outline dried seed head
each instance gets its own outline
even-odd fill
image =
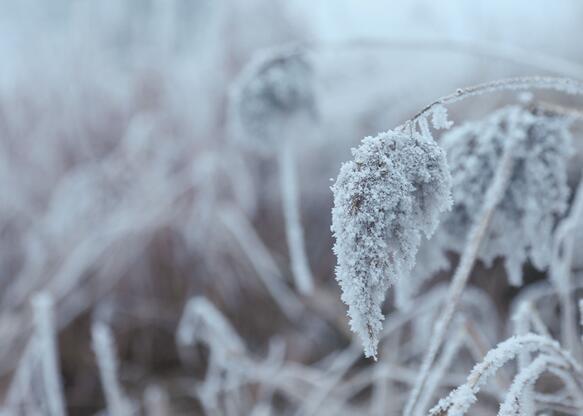
[[[292,48],[269,53],[254,60],[243,72],[234,89],[234,113],[235,121],[248,142],[254,147],[261,151],[268,152],[277,146],[277,142],[282,140],[282,130],[288,123],[306,119],[315,115],[315,103],[313,81],[313,68],[303,52],[296,48]]]
[[[565,213],[570,192],[567,183],[567,161],[571,151],[570,119],[517,106],[509,106],[497,111],[482,121],[467,123],[444,134],[441,143],[447,153],[452,175],[454,208],[441,227],[448,236],[447,240],[448,248],[461,252],[470,226],[480,214],[486,191],[489,186],[501,156],[504,143],[511,141],[514,166],[507,189],[493,216],[487,235],[480,249],[480,258],[487,263],[500,256],[504,257],[506,268],[511,284],[521,285],[523,264],[528,258],[538,270],[544,270],[549,264],[553,231],[558,217]]]
[[[337,277],[343,291],[342,300],[348,305],[352,328],[362,339],[366,356],[375,356],[384,317],[381,310],[386,290],[400,278],[407,278],[414,263],[422,232],[429,236],[438,224],[439,214],[450,207],[450,177],[444,153],[436,143],[416,135],[413,137],[402,132],[389,131],[374,137],[366,137],[358,149],[353,149],[354,160],[344,164],[332,189],[334,193],[334,207],[332,213],[332,230],[336,239],[334,251],[338,258]]]

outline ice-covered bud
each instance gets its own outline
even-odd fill
[[[529,259],[537,269],[544,270],[549,266],[553,231],[557,220],[566,210],[570,191],[567,185],[567,161],[571,151],[570,119],[565,117],[519,106],[508,106],[495,112],[483,120],[464,124],[444,134],[440,143],[446,150],[452,176],[454,208],[444,222],[442,229],[448,236],[448,248],[461,252],[465,244],[468,231],[480,214],[486,192],[491,182],[502,154],[504,143],[512,145],[513,169],[506,191],[494,213],[486,236],[480,248],[479,257],[489,265],[495,257],[504,257],[505,266],[510,282],[515,285],[522,284],[522,264]]]
[[[422,233],[430,236],[438,224],[440,214],[451,206],[450,185],[450,176],[444,151],[432,140],[402,132],[390,131],[374,137],[366,137],[360,146],[352,151],[355,159],[344,164],[332,189],[334,194],[334,207],[332,213],[332,230],[336,240],[334,250],[338,261],[336,275],[343,292],[342,300],[348,305],[351,329],[361,337],[366,356],[375,356],[384,317],[381,309],[387,289],[400,278],[407,278],[414,264]]]
[[[246,142],[261,151],[269,152],[278,146],[278,141],[282,140],[282,129],[299,120],[313,118],[315,114],[315,100],[313,76],[313,67],[301,49],[295,48],[285,48],[269,52],[257,57],[244,69],[235,86],[233,93],[234,117],[240,131],[245,138]]]

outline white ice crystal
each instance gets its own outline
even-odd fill
[[[484,120],[467,123],[446,133],[440,142],[446,151],[452,176],[454,208],[441,227],[448,235],[448,248],[461,252],[469,229],[480,214],[485,195],[501,157],[504,143],[510,141],[514,165],[507,189],[495,211],[486,237],[482,244],[479,255],[484,262],[491,263],[495,257],[504,257],[506,271],[512,284],[520,286],[522,279],[522,265],[529,259],[538,270],[547,269],[550,260],[552,237],[557,218],[565,213],[569,196],[569,189],[567,185],[567,160],[571,152],[570,119],[518,106],[508,106],[495,112]]]
[[[375,356],[384,317],[381,310],[386,290],[399,279],[407,278],[414,264],[422,232],[429,236],[437,226],[439,214],[450,207],[450,177],[444,152],[432,139],[390,130],[375,137],[366,137],[358,149],[353,149],[354,160],[344,164],[332,189],[334,193],[334,207],[332,213],[332,230],[336,239],[334,251],[337,256],[337,278],[343,291],[342,300],[348,305],[351,327],[362,339],[366,356]]]

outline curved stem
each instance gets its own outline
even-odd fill
[[[511,91],[537,89],[540,90],[553,90],[575,95],[583,95],[583,82],[567,78],[539,76],[532,76],[528,77],[522,77],[504,78],[463,88],[457,89],[454,93],[441,97],[425,107],[409,120],[405,123],[403,127],[411,123],[414,123],[434,109],[435,106],[451,104],[473,97],[488,93],[503,91]]]
[[[297,186],[296,179],[297,174],[296,172],[292,144],[290,140],[284,140],[278,151],[280,172],[280,182],[282,195],[283,209],[285,220],[288,249],[290,254],[291,266],[297,287],[302,294],[310,294],[313,290],[313,280],[306,253],[304,239],[303,230],[301,225]]]
[[[308,44],[309,48],[313,50],[337,50],[341,51],[353,49],[360,50],[367,48],[377,48],[408,51],[412,50],[433,52],[438,51],[458,53],[464,55],[488,58],[532,67],[541,70],[552,72],[560,75],[578,78],[583,77],[583,66],[573,62],[557,57],[523,49],[516,46],[486,42],[480,42],[472,40],[448,39],[384,39],[376,38],[367,39],[363,38],[333,43],[319,42]]]
[[[506,145],[494,178],[486,194],[484,209],[480,218],[470,232],[466,246],[450,284],[444,308],[433,328],[429,347],[425,355],[415,384],[406,404],[403,415],[408,416],[412,415],[426,384],[432,366],[447,333],[448,328],[455,313],[462,294],[470,276],[471,271],[476,260],[481,243],[486,233],[496,206],[503,195],[512,170],[513,160],[511,154],[512,146]]]

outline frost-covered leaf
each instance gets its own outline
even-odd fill
[[[469,229],[480,214],[486,193],[502,154],[504,142],[511,141],[514,166],[507,189],[494,214],[487,235],[482,244],[479,257],[488,264],[496,257],[504,257],[506,270],[511,284],[520,285],[522,280],[522,265],[529,259],[538,270],[546,269],[550,260],[552,237],[557,218],[565,213],[569,196],[569,189],[567,185],[567,160],[571,152],[570,119],[516,106],[509,106],[495,112],[484,120],[467,123],[443,135],[441,143],[447,153],[452,176],[454,208],[441,227],[448,235],[449,248],[461,252]]]
[[[390,131],[374,137],[366,137],[359,148],[353,150],[354,160],[344,164],[333,187],[334,201],[332,230],[336,239],[334,251],[338,258],[337,277],[343,291],[342,300],[348,305],[352,328],[362,339],[366,356],[375,356],[379,335],[384,317],[381,310],[386,290],[399,279],[407,278],[414,264],[422,233],[431,235],[438,223],[439,214],[450,207],[450,178],[444,152],[435,142],[417,136],[413,137],[401,132]]]

